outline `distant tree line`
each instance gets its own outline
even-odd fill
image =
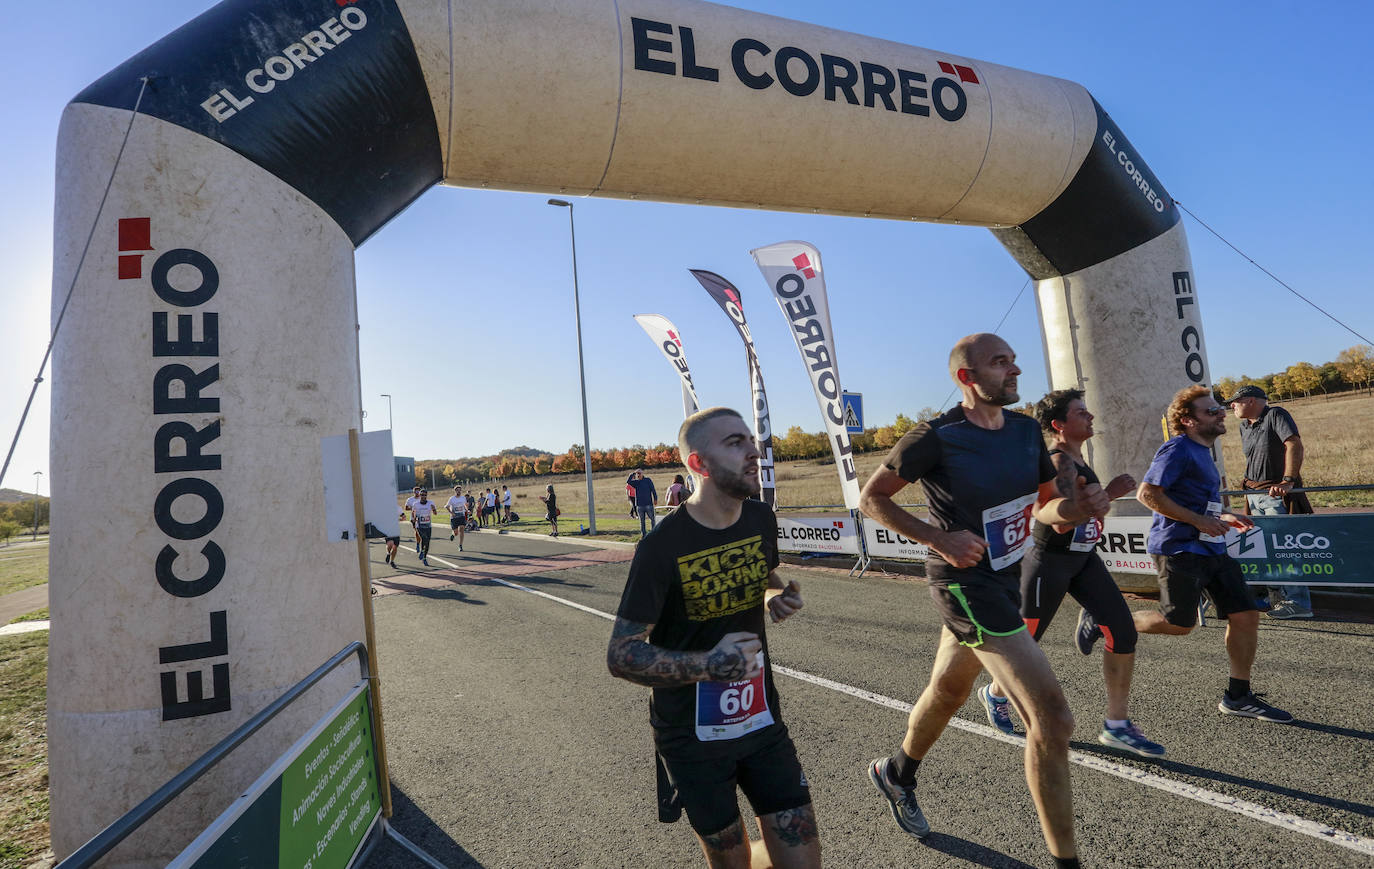
[[[26,531],[31,531],[35,527],[34,520],[35,506],[37,511],[38,527],[46,527],[49,523],[50,499],[39,497],[36,503],[31,499],[0,504],[0,543],[7,543],[9,539],[21,535]]]
[[[1374,378],[1374,347],[1362,344],[1342,350],[1335,360],[1319,365],[1298,361],[1283,371],[1260,376],[1222,377],[1213,388],[1224,399],[1246,384],[1258,385],[1274,400],[1371,388]],[[416,464],[417,479],[428,483],[433,469],[433,485],[440,486],[552,474],[581,473],[584,469],[582,446],[573,444],[566,452],[557,455],[518,446],[497,455],[473,459],[422,461]],[[592,471],[629,470],[642,466],[649,469],[681,466],[675,445],[660,444],[649,448],[641,445],[611,450],[592,450]],[[794,424],[783,434],[773,434],[774,461],[830,458],[832,454],[825,432],[808,432]],[[941,412],[928,406],[919,411],[914,419],[900,412],[892,424],[867,429],[851,437],[852,448],[858,453],[889,449],[908,431]],[[1033,416],[1033,402],[1014,409]]]
[[[1215,390],[1223,399],[1231,397],[1242,385],[1257,385],[1272,399],[1308,397],[1316,393],[1327,395],[1355,390],[1367,390],[1374,379],[1374,348],[1365,343],[1341,350],[1335,360],[1319,365],[1307,362],[1296,362],[1283,371],[1258,376],[1223,377],[1216,381]]]

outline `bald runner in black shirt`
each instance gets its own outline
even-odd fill
[[[1078,866],[1067,752],[1073,721],[1056,677],[1020,617],[1019,562],[1031,546],[1031,519],[1064,531],[1094,516],[1105,516],[1110,502],[1100,487],[1078,476],[1062,494],[1036,422],[1004,408],[1017,402],[1015,353],[1001,338],[984,332],[961,339],[951,352],[949,371],[964,396],[959,406],[906,435],[865,485],[859,507],[867,516],[903,536],[930,546],[927,568],[931,594],[944,623],[930,680],[910,714],[905,738],[895,755],[872,761],[867,774],[888,802],[894,818],[907,833],[923,838],[930,830],[914,794],[917,767],[969,695],[980,671],[986,668],[1011,697],[1026,721],[1026,777],[1048,847],[1060,867]],[[919,519],[895,504],[896,493],[919,479],[930,503],[930,522]]]

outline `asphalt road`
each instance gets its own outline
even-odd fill
[[[552,540],[483,532],[469,535],[464,554],[439,534],[426,572],[403,544],[399,572],[382,565],[382,548],[374,545],[375,609],[385,725],[396,807],[394,827],[450,867],[686,867],[704,864],[686,823],[657,823],[646,690],[609,677],[603,660],[627,566],[627,550],[592,550]],[[1070,642],[1076,608],[1069,604],[1047,633],[1045,647],[1075,712],[1073,787],[1080,851],[1085,866],[1299,867],[1374,866],[1374,625],[1338,621],[1263,622],[1254,686],[1299,719],[1288,726],[1222,716],[1215,709],[1227,677],[1222,625],[1214,623],[1186,637],[1142,637],[1138,651],[1132,715],[1147,733],[1169,749],[1166,759],[1150,762],[1097,744],[1103,698],[1099,654],[1084,659]],[[989,728],[975,700],[967,704],[921,767],[918,792],[934,833],[921,843],[900,832],[865,776],[865,762],[896,749],[908,709],[927,679],[939,627],[923,581],[783,565],[782,574],[801,582],[806,609],[768,634],[779,676],[782,708],[812,787],[826,865],[842,867],[969,866],[1051,866],[1025,785],[1021,746]],[[419,865],[397,846],[384,842],[367,861],[369,869]]]

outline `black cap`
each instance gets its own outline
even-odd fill
[[[1267,394],[1258,386],[1251,384],[1243,386],[1237,390],[1235,394],[1225,401],[1227,405],[1246,398],[1256,398],[1267,401]]]

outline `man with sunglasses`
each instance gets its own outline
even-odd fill
[[[1222,713],[1281,723],[1292,722],[1292,714],[1263,702],[1250,686],[1251,669],[1256,655],[1259,615],[1238,563],[1226,553],[1225,537],[1230,528],[1243,531],[1254,527],[1250,518],[1223,512],[1219,477],[1211,446],[1225,431],[1226,408],[1217,405],[1209,388],[1193,385],[1176,393],[1166,414],[1173,437],[1160,446],[1138,491],[1137,499],[1155,513],[1147,541],[1147,551],[1155,557],[1160,588],[1159,611],[1136,611],[1134,617],[1138,634],[1186,635],[1195,628],[1200,597],[1206,589],[1220,616],[1228,619],[1225,641],[1230,667],[1230,680],[1218,707]]]

